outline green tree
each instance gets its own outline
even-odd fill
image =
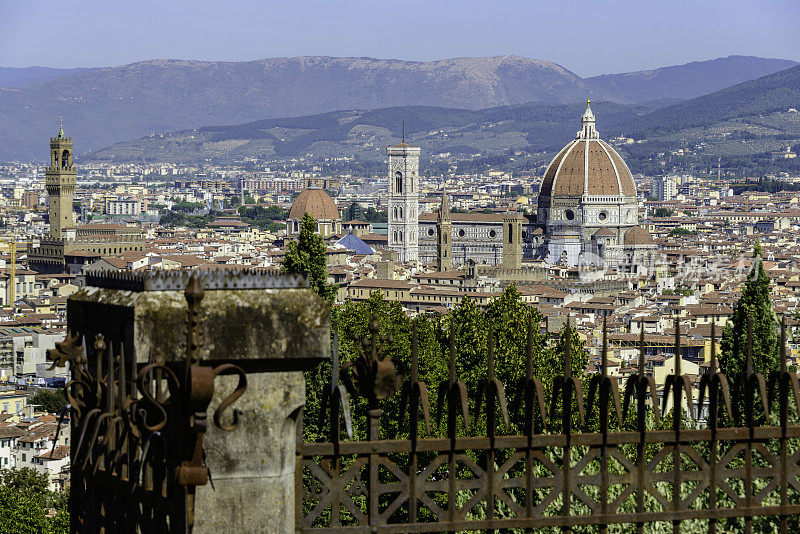
[[[473,393],[479,382],[486,379],[488,368],[487,356],[490,327],[494,342],[495,377],[503,382],[509,396],[513,395],[518,382],[525,375],[528,326],[533,323],[533,374],[543,380],[546,390],[550,391],[554,377],[563,373],[563,342],[555,346],[548,346],[548,339],[538,330],[543,318],[536,309],[524,303],[515,287],[511,285],[482,311],[473,299],[466,297],[446,315],[432,319],[422,315],[417,318],[419,357],[419,377],[428,387],[431,409],[436,410],[439,384],[447,380],[450,354],[449,341],[451,325],[455,327],[456,376],[472,390],[469,400],[473,418],[476,398]],[[339,334],[339,355],[343,364],[360,356],[359,340],[369,335],[368,325],[372,317],[377,317],[381,334],[388,336],[386,355],[397,363],[399,373],[407,374],[411,366],[411,342],[412,322],[398,302],[385,301],[378,292],[373,292],[365,302],[347,302],[334,309],[332,321]],[[326,437],[329,432],[326,421],[319,427],[319,411],[316,399],[321,399],[321,385],[330,381],[331,366],[327,365],[319,373],[307,376],[306,439]],[[408,430],[406,423],[398,424],[399,394],[382,401],[385,417],[381,422],[382,435],[389,438],[403,437]],[[349,395],[356,435],[364,437],[364,400],[357,395]],[[572,331],[573,376],[582,376],[587,360],[583,345]],[[472,434],[485,431],[485,409],[475,421],[471,420]],[[443,436],[447,428],[443,425],[430,430],[434,436]],[[512,419],[511,433],[516,430]]]
[[[317,224],[315,219],[310,214],[305,213],[301,222],[300,234],[298,240],[290,242],[282,264],[282,272],[291,274],[308,276],[310,288],[321,297],[331,303],[335,297],[338,286],[334,284],[327,284],[326,259],[326,247],[321,235],[316,232]]]
[[[0,534],[59,534],[69,532],[69,516],[66,493],[56,493],[49,491],[47,476],[28,468],[17,469],[13,468],[0,470]]]
[[[354,202],[346,209],[346,216],[347,220],[363,220],[364,216],[364,211],[358,203]],[[375,211],[373,207],[373,211]]]
[[[374,207],[370,207],[363,213],[363,217],[366,222],[376,223],[374,222],[388,222],[388,210],[384,210],[378,211]]]
[[[241,199],[239,195],[235,195],[228,198],[224,198],[223,205],[225,209],[231,209],[241,205]]]
[[[63,391],[59,389],[55,390],[40,390],[29,399],[28,403],[41,406],[44,411],[51,413],[60,414],[63,409],[67,404],[67,400]]]
[[[748,316],[752,324],[753,370],[768,377],[770,372],[780,369],[779,337],[776,328],[777,318],[772,306],[770,291],[770,279],[763,270],[761,244],[756,240],[753,255],[753,263],[742,289],[741,296],[734,308],[732,320],[724,326],[719,361],[721,369],[727,376],[735,379],[746,370],[746,359],[748,347]],[[743,401],[740,397],[738,404],[741,410]]]
[[[671,209],[663,207],[659,207],[655,212],[654,215],[656,217],[669,217],[673,215],[674,211]]]
[[[395,362],[399,373],[407,376],[411,367],[412,320],[407,316],[399,302],[385,301],[378,291],[372,292],[368,300],[361,302],[349,301],[335,307],[332,313],[332,323],[338,334],[340,359],[343,365],[356,360],[361,354],[360,340],[370,336],[369,326],[373,317],[378,318],[379,334],[387,336],[388,341],[383,355]],[[447,363],[436,335],[437,323],[423,315],[417,318],[419,355],[419,376],[429,387],[432,406],[435,406],[436,386],[447,377]],[[328,437],[329,429],[326,420],[320,425],[314,422],[319,420],[319,411],[309,399],[321,398],[322,385],[331,382],[331,365],[326,363],[314,376],[306,375],[307,393],[306,410],[315,414],[303,420],[311,422],[305,435],[315,434],[320,437]],[[401,399],[398,393],[380,403],[386,416],[381,419],[381,436],[392,438],[407,432],[407,420],[398,416]],[[352,392],[348,396],[353,417],[354,434],[362,439],[366,437],[366,399]],[[346,383],[348,371],[342,369],[342,382]]]
[[[683,228],[679,227],[670,231],[668,235],[674,237],[682,237],[690,235],[695,235],[696,232]]]

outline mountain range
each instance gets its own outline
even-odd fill
[[[516,152],[530,156],[557,150],[576,134],[586,104],[527,103],[473,110],[426,106],[405,106],[366,110],[338,111],[306,116],[262,120],[227,126],[209,126],[164,134],[155,134],[130,142],[119,143],[90,154],[89,159],[108,161],[172,162],[195,162],[207,159],[228,160],[263,157],[290,158],[304,156],[354,157],[358,160],[383,160],[386,145],[397,142],[404,122],[407,138],[425,147],[426,158],[437,154],[450,154],[491,156]],[[800,114],[796,111],[800,98],[800,65],[699,97],[667,106],[652,104],[623,104],[605,101],[591,103],[600,133],[606,139],[621,135],[645,141],[657,151],[684,146],[687,141],[705,146],[701,154],[752,155],[792,146],[800,142]]]
[[[151,60],[118,67],[52,72],[29,71],[27,82],[19,71],[13,76],[0,69],[0,85],[6,84],[0,88],[0,160],[39,160],[46,151],[47,139],[54,134],[59,115],[63,115],[66,132],[75,138],[78,153],[93,151],[112,144],[165,132],[283,117],[309,116],[350,109],[365,110],[402,106],[421,106],[467,110],[484,110],[507,107],[510,113],[527,113],[513,106],[541,103],[545,107],[530,107],[538,119],[554,121],[537,115],[540,110],[577,103],[589,98],[627,106],[634,117],[685,98],[692,98],[796,65],[793,61],[737,56],[640,72],[584,78],[552,62],[515,56],[499,56],[419,62],[365,58],[308,57],[267,59],[247,62],[212,62],[177,60]],[[310,129],[323,137],[327,122]],[[286,137],[277,137],[279,143],[287,143]]]

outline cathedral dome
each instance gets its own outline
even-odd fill
[[[562,149],[551,162],[545,174],[540,191],[540,197],[579,197],[585,195],[596,196],[607,195],[636,197],[636,189],[630,170],[615,149],[600,138],[595,128],[595,118],[587,102],[587,108],[582,118],[582,128],[577,137]]]
[[[334,200],[323,189],[317,188],[310,188],[302,191],[292,204],[288,219],[297,220],[301,220],[306,212],[312,216],[317,220],[338,220],[340,216]]]
[[[624,244],[628,246],[645,245],[650,245],[655,244],[649,232],[640,226],[634,226],[625,232],[624,237]]]

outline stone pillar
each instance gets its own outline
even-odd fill
[[[159,352],[167,362],[185,358],[187,305],[183,290],[190,274],[197,274],[205,291],[201,304],[200,355],[203,363],[214,366],[228,361],[239,366],[247,373],[247,391],[233,406],[241,412],[238,427],[231,432],[221,430],[212,423],[213,410],[236,386],[237,377],[223,375],[216,378],[214,396],[208,409],[209,418],[203,444],[212,482],[196,488],[194,533],[251,532],[294,533],[296,418],[305,401],[303,371],[330,357],[329,305],[304,286],[305,280],[256,273],[176,272],[150,277],[138,275],[105,275],[87,276],[87,287],[70,297],[68,304],[68,321],[70,330],[91,339],[100,332],[116,347],[123,344],[127,360],[132,355],[140,366],[149,363]],[[230,409],[224,416],[224,423],[230,423]]]

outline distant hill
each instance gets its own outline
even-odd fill
[[[584,79],[596,92],[615,96],[619,101],[643,103],[665,99],[689,99],[708,94],[733,85],[765,76],[798,65],[796,61],[745,56],[731,56],[722,58],[654,69],[620,74],[609,74]]]
[[[210,126],[167,134],[152,135],[132,142],[120,143],[91,154],[91,159],[110,161],[163,161],[186,162],[206,159],[231,160],[247,157],[348,156],[364,160],[383,160],[386,146],[399,139],[401,123],[405,119],[407,136],[424,147],[426,157],[442,153],[489,156],[516,153],[534,155],[557,150],[576,134],[585,104],[528,103],[474,110],[424,106],[408,106],[377,109],[340,111],[290,118],[268,119],[229,126]],[[598,130],[605,139],[622,134],[645,142],[624,148],[641,160],[651,152],[661,152],[690,144],[697,154],[745,155],[762,154],[800,143],[800,113],[791,110],[800,108],[800,65],[687,101],[662,107],[658,104],[621,104],[609,102],[593,102],[592,107],[598,119]]]
[[[403,120],[408,141],[424,146],[426,158],[438,153],[495,155],[517,150],[548,151],[559,148],[572,138],[580,127],[580,118],[586,103],[568,104],[529,103],[478,110],[470,110],[425,106],[408,106],[377,109],[340,111],[308,116],[264,120],[229,126],[212,126],[166,134],[153,135],[131,142],[120,143],[87,155],[91,161],[152,161],[191,162],[206,159],[229,160],[261,156],[290,158],[310,154],[320,156],[350,156],[364,160],[382,160],[385,156],[385,146],[399,141]],[[603,134],[617,130],[618,126],[651,109],[643,106],[598,102],[591,105],[600,118],[598,127]]]
[[[41,157],[59,115],[64,115],[65,129],[78,140],[75,148],[80,151],[96,149],[118,141],[135,139],[143,135],[211,124],[229,124],[263,118],[313,114],[339,109],[368,109],[399,105],[426,105],[476,109],[521,102],[577,102],[595,94],[579,76],[551,62],[512,56],[481,58],[462,58],[429,62],[413,62],[364,58],[305,57],[267,59],[249,62],[211,62],[168,60],[153,60],[119,67],[98,69],[19,89],[0,89],[0,138],[9,139],[1,148],[0,159]]]
[[[639,137],[650,137],[668,134],[689,128],[706,127],[728,120],[749,117],[755,118],[773,113],[785,112],[790,108],[800,109],[800,65],[755,80],[749,81],[706,95],[687,101],[658,109],[627,124],[632,135]]]
[[[58,117],[63,114],[66,132],[75,138],[78,154],[150,135],[220,124],[227,125],[280,117],[309,116],[345,109],[380,109],[399,106],[422,106],[476,110],[533,103],[563,104],[578,103],[587,99],[622,103],[641,102],[649,109],[675,102],[691,86],[694,93],[752,74],[756,77],[758,69],[776,69],[782,65],[781,60],[743,59],[730,58],[656,70],[652,76],[638,73],[585,80],[566,69],[551,62],[514,56],[499,56],[419,62],[365,58],[300,57],[267,59],[248,62],[211,62],[172,60],[157,60],[67,74],[21,87],[0,87],[0,159],[40,160],[46,155],[48,138],[56,132]],[[286,137],[277,131],[276,138],[290,153],[304,144],[306,140],[280,141]],[[342,137],[340,125],[338,134],[323,124],[310,129],[320,136]],[[552,127],[566,131],[576,126],[553,122]],[[524,128],[524,137],[543,135]],[[430,124],[438,125],[439,114],[433,114]]]
[[[84,68],[62,69],[35,66],[35,67],[16,68],[10,67],[0,67],[0,87],[13,88],[17,88],[24,87],[59,77],[72,75],[87,71],[92,69]]]

